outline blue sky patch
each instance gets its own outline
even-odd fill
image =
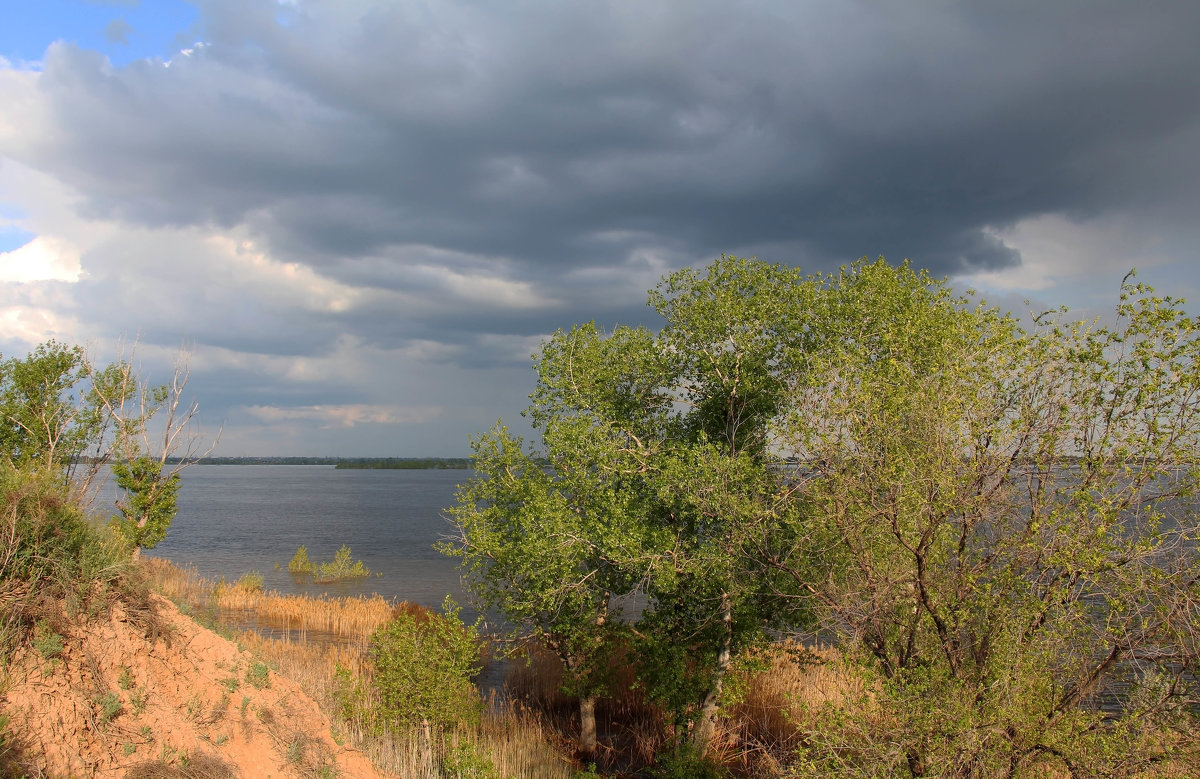
[[[114,65],[121,66],[143,58],[170,58],[178,51],[194,42],[196,35],[195,26],[198,16],[196,7],[182,0],[124,0],[93,1],[77,0],[0,0],[0,55],[13,63],[39,62],[50,43],[60,40],[105,54]]]

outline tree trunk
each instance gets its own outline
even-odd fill
[[[713,684],[704,698],[700,711],[700,715],[692,735],[692,746],[701,758],[705,755],[715,732],[715,725],[720,695],[723,687],[723,681],[731,660],[732,626],[731,601],[728,594],[722,594],[721,606],[724,631],[721,647],[718,654]]]
[[[587,759],[594,755],[597,745],[597,735],[595,715],[596,698],[592,696],[580,697],[579,705],[581,722],[578,748],[582,758]]]

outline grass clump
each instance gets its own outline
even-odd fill
[[[269,667],[266,663],[259,661],[254,661],[247,670],[245,676],[247,683],[257,689],[262,689],[270,686],[269,673]]]
[[[263,588],[264,576],[256,571],[251,570],[240,577],[237,582],[236,586],[248,592],[261,592]]]

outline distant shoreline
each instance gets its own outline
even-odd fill
[[[333,466],[338,469],[402,469],[415,470],[470,469],[471,461],[468,457],[454,458],[426,457],[422,458],[357,458],[335,457],[297,456],[247,457],[204,457],[189,462],[201,465],[298,465]],[[168,464],[178,464],[182,458],[168,458]]]

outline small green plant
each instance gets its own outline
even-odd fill
[[[49,660],[59,657],[64,650],[63,637],[56,632],[43,620],[39,620],[34,627],[33,645],[36,651],[45,659]]]
[[[257,689],[262,689],[270,686],[269,673],[269,667],[266,663],[259,661],[254,661],[246,672],[246,681],[252,686]]]
[[[313,572],[314,580],[319,583],[325,583],[356,578],[364,578],[370,576],[370,571],[361,560],[357,561],[351,561],[351,548],[344,544],[338,551],[331,562],[318,564]]]
[[[240,714],[243,719],[246,717],[249,705],[251,701],[250,696],[243,696],[240,708]]]
[[[115,718],[123,710],[123,705],[118,695],[111,691],[96,699],[95,702],[100,710],[100,721],[105,724]]]
[[[313,565],[308,556],[308,551],[306,546],[300,546],[290,562],[288,568],[289,572],[297,574],[305,574],[313,572]]]
[[[138,691],[130,695],[129,702],[132,710],[135,715],[140,715],[144,710],[146,706],[148,698],[148,687],[140,687]]]
[[[134,687],[134,680],[130,666],[122,666],[122,671],[118,679],[118,684],[120,689],[128,691]]]
[[[447,752],[443,758],[442,764],[443,774],[461,779],[501,779],[501,776],[490,759],[482,753],[475,743],[463,741]]]
[[[220,734],[214,739],[214,743],[216,746],[220,746],[226,742],[229,738],[227,734]]]
[[[304,762],[306,752],[307,744],[304,736],[298,734],[288,745],[285,754],[286,763],[298,765]]]
[[[256,571],[251,570],[241,576],[236,583],[238,587],[248,592],[258,592],[263,589],[264,577]]]
[[[142,726],[139,731],[139,734],[144,738],[148,740],[152,738],[153,734],[151,728],[148,726]]]
[[[239,688],[240,684],[239,680],[235,677],[229,677],[218,681],[223,686],[230,692],[234,692]]]
[[[130,756],[135,753],[137,748],[136,745],[131,742],[123,742],[123,754],[126,756]]]

